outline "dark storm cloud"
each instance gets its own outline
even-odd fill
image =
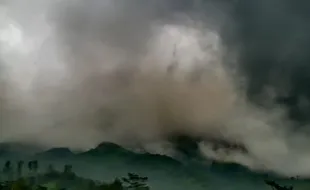
[[[258,1],[250,1],[240,0],[235,6],[235,18],[237,29],[237,37],[235,43],[239,43],[243,46],[242,57],[242,64],[245,71],[251,79],[250,90],[253,93],[261,91],[263,85],[271,83],[275,85],[282,80],[285,82],[291,82],[293,90],[299,93],[306,92],[305,86],[301,88],[301,78],[306,77],[310,72],[309,67],[310,55],[308,52],[310,45],[310,14],[308,10],[310,3],[307,1],[293,1],[289,0],[283,1],[278,0]]]
[[[277,92],[278,98],[277,102],[288,106],[290,110],[290,116],[294,119],[301,121],[306,121],[310,113],[310,108],[301,110],[298,106],[301,97],[308,99],[310,98],[310,56],[309,52],[310,44],[310,1],[276,0],[263,0],[259,1],[251,0],[239,0],[237,1],[227,1],[231,6],[233,21],[233,30],[225,30],[221,33],[225,43],[232,48],[238,48],[239,57],[240,59],[238,63],[241,70],[245,73],[248,83],[248,94],[251,99],[255,101],[261,101],[258,97],[264,91],[266,86],[272,87]]]

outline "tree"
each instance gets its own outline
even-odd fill
[[[288,186],[281,186],[275,182],[270,180],[265,180],[265,183],[273,189],[276,190],[293,190],[293,187],[292,186],[286,187]]]
[[[3,171],[4,173],[8,172],[11,168],[11,161],[6,161],[4,165]]]
[[[36,182],[36,177],[33,176],[33,172],[36,172],[38,167],[38,164],[34,162],[37,162],[35,161],[29,161],[28,164],[28,168],[31,175],[31,177],[29,177],[29,182],[31,185],[32,187]]]
[[[65,164],[67,165],[64,166],[63,175],[67,178],[71,179],[75,178],[75,175],[73,171],[72,170],[72,165]]]
[[[38,173],[39,165],[38,161],[37,160],[33,160],[35,161],[32,161],[33,166],[32,164],[33,168],[33,170],[35,173],[36,175]]]
[[[30,173],[34,173],[37,174],[39,168],[39,164],[37,160],[31,160],[33,161],[29,161],[28,164],[28,169]]]
[[[17,173],[19,179],[22,175],[22,173],[24,162],[24,161],[18,161],[17,166]]]
[[[13,176],[12,169],[11,161],[7,161],[4,165],[3,169],[3,173],[6,175],[7,179],[8,180],[12,180]]]
[[[124,190],[123,184],[122,183],[120,179],[116,178],[111,184],[101,184],[99,187],[100,190]]]
[[[148,179],[147,177],[140,177],[139,175],[131,173],[128,173],[128,178],[122,178],[123,182],[128,185],[126,187],[127,189],[148,190],[149,188],[146,183]]]
[[[64,167],[64,169],[63,173],[68,174],[72,173],[72,165],[67,165],[67,163]]]
[[[33,161],[29,161],[28,164],[28,169],[31,174],[33,167]]]

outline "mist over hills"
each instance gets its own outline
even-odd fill
[[[306,180],[296,181],[285,178],[269,173],[251,171],[245,167],[238,164],[230,163],[223,163],[210,160],[207,162],[202,162],[198,159],[190,159],[186,161],[185,157],[173,158],[163,155],[156,155],[148,153],[138,152],[131,151],[113,143],[104,142],[96,147],[87,151],[83,152],[72,151],[67,148],[54,148],[30,154],[25,154],[27,150],[22,153],[18,152],[22,146],[14,145],[14,148],[8,144],[0,145],[0,150],[2,153],[0,157],[0,164],[4,164],[5,160],[11,160],[14,162],[20,160],[39,160],[39,170],[45,171],[48,165],[52,164],[57,168],[61,169],[65,163],[73,165],[73,170],[79,175],[83,177],[90,177],[94,179],[100,180],[104,178],[108,180],[126,174],[126,172],[135,172],[149,177],[151,186],[154,189],[169,188],[177,190],[184,190],[189,188],[202,189],[209,187],[221,189],[227,189],[227,186],[232,186],[235,190],[245,189],[249,187],[253,189],[268,189],[269,187],[265,185],[263,180],[268,179],[275,179],[279,181],[283,184],[293,184],[298,187],[299,186],[309,185],[310,181]],[[196,153],[190,156],[195,156]]]
[[[187,172],[188,168],[179,161],[163,155],[154,155],[147,153],[137,153],[133,152],[113,143],[104,142],[94,148],[84,152],[73,152],[67,148],[54,148],[37,152],[31,155],[27,154],[18,154],[18,149],[10,149],[11,153],[5,153],[0,156],[0,164],[3,165],[6,160],[12,160],[13,163],[19,160],[39,160],[40,171],[45,171],[49,164],[53,164],[57,169],[61,170],[64,164],[69,164],[73,165],[73,170],[80,176],[100,180],[111,180],[117,177],[122,176],[129,172],[136,172],[151,178],[152,189],[161,189],[166,188],[178,190],[181,189],[186,189],[194,187],[196,189],[201,189],[204,185],[203,181],[199,182],[198,179],[205,179],[205,177],[195,172],[191,174]],[[7,152],[7,146],[3,146],[0,151]],[[196,180],[196,184],[192,184],[192,180]]]
[[[218,162],[210,159],[209,161],[199,159],[199,153],[195,152],[189,155],[188,151],[181,152],[173,158],[165,155],[153,154],[146,152],[135,152],[110,142],[103,142],[96,147],[87,151],[82,152],[80,151],[72,151],[68,148],[52,148],[44,151],[35,146],[28,145],[26,150],[24,149],[25,145],[21,144],[0,143],[0,159],[2,161],[11,159],[16,160],[24,160],[22,159],[31,160],[36,159],[41,161],[48,160],[59,161],[63,163],[74,161],[91,161],[96,163],[96,164],[114,162],[126,163],[132,166],[135,165],[138,167],[155,167],[169,169],[167,168],[174,169],[190,166],[191,164],[205,168],[209,168],[217,172],[232,173],[239,172],[252,173],[247,168],[238,164]],[[187,156],[182,156],[183,152]]]
[[[79,159],[88,159],[86,158],[101,159],[115,157],[119,157],[133,161],[135,163],[140,164],[144,163],[146,164],[150,164],[153,162],[158,162],[164,164],[178,166],[188,162],[207,163],[206,160],[202,159],[202,156],[198,149],[197,142],[190,138],[182,137],[176,143],[176,150],[179,150],[172,158],[166,155],[154,154],[141,150],[137,151],[128,149],[114,143],[108,142],[103,142],[94,148],[90,149],[86,151],[73,151],[68,148],[64,147],[59,147],[48,149],[35,145],[20,143],[0,143],[0,156],[10,158],[19,157],[23,158],[27,157],[35,159],[46,159],[44,158],[52,159],[72,159],[70,158]],[[221,142],[214,148],[218,148],[222,146],[228,148],[235,148],[234,145],[228,146],[227,142]],[[210,158],[209,164],[213,162]],[[237,164],[230,164],[233,165],[239,165]]]
[[[200,189],[204,189],[208,187],[217,188],[225,190],[229,186],[236,190],[245,189],[250,187],[254,189],[269,189],[270,187],[266,186],[263,180],[269,179],[278,181],[282,184],[293,185],[298,188],[307,187],[310,183],[310,179],[305,179],[293,180],[289,177],[284,177],[268,171],[252,171],[241,165],[234,163],[226,163],[210,159],[209,160],[201,159],[201,155],[190,146],[190,142],[184,142],[188,146],[180,148],[180,152],[174,158],[163,155],[153,154],[146,152],[134,152],[130,150],[113,143],[107,142],[103,142],[96,147],[85,152],[78,152],[74,153],[66,148],[55,148],[39,153],[42,155],[38,158],[52,158],[61,160],[61,162],[85,163],[94,163],[94,167],[99,167],[102,171],[107,170],[113,174],[113,170],[123,169],[123,173],[131,171],[134,171],[154,178],[153,185],[156,189],[158,182],[162,182],[161,188],[168,188],[180,190],[191,188]],[[189,184],[181,182],[182,180],[189,181]],[[174,180],[180,184],[175,184]],[[167,179],[163,179],[165,175]],[[34,156],[37,158],[38,154]]]

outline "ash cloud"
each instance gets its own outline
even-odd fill
[[[158,0],[154,1],[130,0],[87,0],[49,1],[35,0],[25,3],[20,0],[7,2],[1,8],[6,13],[1,15],[1,58],[8,74],[6,78],[1,78],[1,141],[11,141],[34,142],[48,146],[67,146],[73,148],[90,148],[103,141],[111,141],[130,148],[141,148],[151,152],[175,156],[176,146],[168,140],[175,136],[185,136],[200,139],[198,143],[199,149],[206,158],[212,158],[227,162],[236,162],[253,169],[273,171],[283,175],[302,175],[306,177],[310,174],[307,127],[296,130],[297,123],[290,118],[296,109],[303,114],[307,112],[308,97],[305,89],[306,83],[300,83],[301,78],[307,77],[306,53],[309,37],[306,32],[306,17],[301,6],[277,0],[261,1],[202,1]],[[246,151],[225,148],[215,149],[209,139],[218,139],[234,144],[240,144]],[[292,98],[296,103],[290,104]]]
[[[297,103],[304,97],[309,99],[308,81],[309,71],[308,63],[310,58],[307,52],[310,42],[309,29],[309,12],[305,10],[310,6],[309,1],[301,1],[297,2],[291,1],[282,1],[275,0],[271,1],[239,1],[235,9],[236,27],[238,31],[232,43],[234,45],[237,43],[244,48],[239,52],[242,58],[239,62],[249,82],[248,93],[254,100],[256,95],[263,91],[266,85],[273,86],[280,95],[278,102],[283,103],[289,107],[291,118],[303,122],[308,122],[309,110],[309,106],[306,111],[299,108]]]

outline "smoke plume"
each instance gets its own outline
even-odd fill
[[[295,75],[301,68],[305,68],[306,51],[310,37],[306,31],[304,15],[295,13],[301,8],[291,6],[289,1],[285,2],[276,0],[257,1],[241,0],[237,1],[133,0],[58,0],[33,0],[25,2],[21,0],[0,1],[0,78],[1,124],[0,142],[14,141],[33,142],[47,146],[64,146],[87,149],[95,146],[102,141],[111,141],[129,148],[141,148],[150,152],[175,156],[175,145],[168,139],[178,135],[201,139],[198,143],[200,152],[207,158],[242,164],[252,169],[271,171],[284,175],[302,175],[307,177],[310,173],[307,127],[300,127],[296,130],[297,125],[306,126],[305,121],[301,124],[296,121],[294,115],[297,110],[305,114],[309,104],[306,90],[302,90],[307,85],[298,83],[304,75]],[[217,139],[242,146],[244,150],[225,148],[214,149],[211,139]],[[297,102],[293,106],[289,103],[292,98]]]

